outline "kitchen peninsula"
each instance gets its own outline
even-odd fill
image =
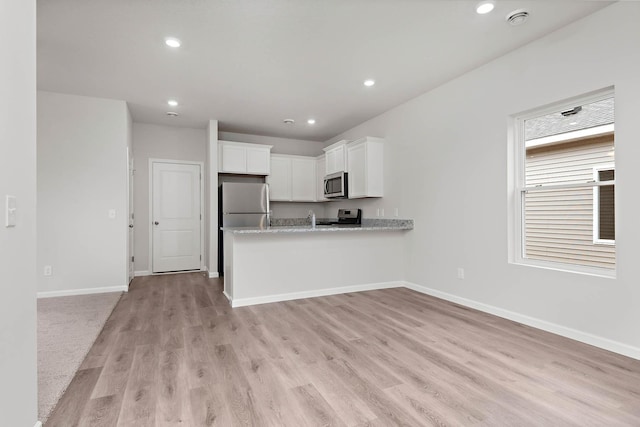
[[[348,226],[336,225],[316,226],[302,225],[293,221],[280,221],[278,226],[262,227],[224,227],[224,292],[233,307],[358,291],[402,286],[405,257],[404,241],[407,230],[413,229],[413,220],[363,220],[361,225]]]

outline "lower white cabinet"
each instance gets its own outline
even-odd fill
[[[266,181],[269,185],[270,189],[270,201],[309,202],[317,201],[317,184],[316,159],[312,157],[272,154],[271,157],[271,171],[270,175],[266,177]]]

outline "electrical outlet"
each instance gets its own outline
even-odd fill
[[[44,276],[52,276],[52,266],[48,265],[44,266]]]
[[[395,217],[399,217],[399,208],[396,207],[394,210],[394,215]]]
[[[379,217],[380,217],[380,208],[377,208],[376,216]]]
[[[384,208],[381,208],[380,211],[380,216],[383,217],[384,217]]]
[[[465,275],[464,270],[464,268],[457,268],[457,278],[460,279],[464,279]]]

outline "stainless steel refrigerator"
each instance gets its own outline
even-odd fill
[[[219,189],[219,223],[220,227],[265,227],[269,225],[269,189],[267,184],[260,183],[223,182]],[[224,250],[223,239],[223,232],[219,230],[219,266],[218,270],[222,275],[224,263],[223,254]]]

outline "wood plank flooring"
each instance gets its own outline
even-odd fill
[[[231,309],[223,295],[221,281],[196,273],[136,278],[117,306],[46,425],[51,426],[425,426],[462,425],[501,426],[640,426],[640,362],[403,288],[356,293]]]

